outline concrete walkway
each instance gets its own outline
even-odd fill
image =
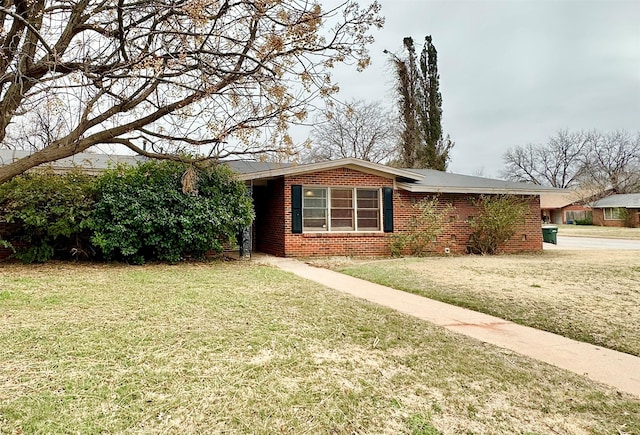
[[[312,280],[328,287],[396,310],[436,324],[450,330],[536,359],[573,372],[614,387],[621,391],[640,397],[640,358],[627,354],[572,340],[558,335],[519,325],[499,318],[454,306],[352,277],[326,269],[310,266],[298,260],[265,256],[255,257],[256,261],[272,265],[306,279]]]

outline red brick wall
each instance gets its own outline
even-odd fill
[[[286,177],[272,183],[268,194],[270,199],[262,206],[271,208],[262,210],[257,205],[256,232],[256,250],[282,256],[385,256],[390,255],[389,242],[390,234],[381,232],[336,232],[291,234],[291,185],[334,187],[332,186],[393,187],[393,180],[345,168],[341,168],[310,174]],[[464,253],[471,232],[467,217],[477,215],[477,210],[471,203],[472,194],[448,194],[438,196],[441,204],[452,203],[455,209],[433,247],[433,252],[444,253],[445,248],[449,248],[451,253]],[[530,201],[530,208],[523,223],[514,237],[504,248],[504,252],[538,251],[542,249],[542,235],[540,217],[539,197],[532,197]],[[405,228],[411,216],[413,202],[433,195],[412,193],[400,190],[394,190],[394,231],[398,232]],[[276,239],[283,237],[284,243]],[[285,210],[282,215],[279,210]]]
[[[289,223],[289,233],[291,216],[285,216],[285,209],[290,209],[290,197],[288,205],[285,206],[284,191],[284,180],[281,178],[267,182],[267,186],[260,186],[254,187],[253,195],[256,214],[254,225],[254,250],[278,256],[285,256],[284,244],[286,227],[286,220],[288,217]]]
[[[312,185],[331,187],[339,186],[380,188],[385,187],[393,187],[393,180],[379,176],[365,173],[346,168],[340,168],[320,172],[287,177],[285,179],[284,197],[285,211],[285,256],[381,256],[390,254],[386,234],[382,232],[353,232],[313,233],[291,234],[291,185],[313,186]]]
[[[600,208],[593,208],[593,225],[616,227],[624,227],[626,223],[622,220],[610,220],[604,219],[604,209]],[[630,209],[631,212],[635,213],[634,219],[635,227],[640,227],[640,209]]]
[[[467,243],[472,232],[469,223],[469,217],[477,216],[478,208],[473,205],[472,201],[475,195],[465,194],[441,194],[436,196],[443,209],[449,203],[454,207],[446,220],[442,233],[437,238],[431,249],[432,252],[445,253],[445,248],[449,248],[450,253],[462,254],[466,252]],[[542,249],[542,235],[540,215],[539,196],[529,198],[529,209],[523,223],[519,227],[513,238],[502,248],[502,252],[510,253],[521,252],[538,251]],[[433,195],[396,190],[394,194],[394,229],[398,232],[407,227],[412,211],[412,205],[419,200]]]

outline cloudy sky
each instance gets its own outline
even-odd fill
[[[341,88],[341,99],[382,100],[390,106],[394,104],[392,92],[393,74],[383,49],[401,54],[403,36],[412,36],[420,51],[425,36],[430,34],[437,49],[441,91],[443,98],[443,128],[456,141],[448,171],[466,174],[495,177],[503,167],[502,156],[507,149],[530,143],[544,143],[560,129],[578,130],[587,129],[640,131],[640,0],[380,0],[386,20],[385,28],[374,33],[376,41],[371,50],[373,65],[362,74],[340,69],[335,74]],[[338,1],[325,0],[325,7]]]

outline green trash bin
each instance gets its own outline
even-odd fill
[[[558,227],[555,225],[543,225],[542,228],[543,237],[543,241],[548,243],[557,244],[557,237]]]

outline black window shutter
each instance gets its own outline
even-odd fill
[[[383,228],[384,232],[393,232],[393,189],[386,186],[383,190]]]
[[[291,185],[292,211],[292,233],[297,234],[302,233],[302,185]]]

